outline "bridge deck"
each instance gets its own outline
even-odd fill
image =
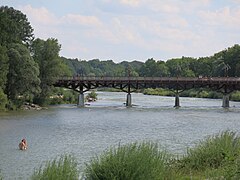
[[[176,98],[175,103],[175,107],[179,107],[179,90],[183,91],[187,89],[198,88],[209,88],[215,91],[219,91],[223,93],[223,107],[229,107],[229,94],[236,90],[240,90],[240,78],[236,77],[206,77],[201,78],[179,77],[63,77],[57,79],[53,85],[57,87],[63,87],[75,90],[75,91],[80,92],[79,106],[84,106],[84,98],[83,93],[91,89],[102,87],[109,87],[119,89],[123,91],[128,93],[127,98],[126,105],[131,107],[131,97],[130,93],[138,89],[149,88],[167,88],[175,91]]]
[[[75,89],[81,86],[85,88],[90,89],[100,87],[112,87],[116,88],[123,89],[127,87],[136,89],[153,87],[154,88],[159,87],[173,89],[187,89],[204,87],[211,88],[215,90],[224,89],[225,91],[229,91],[240,90],[240,78],[236,77],[206,77],[201,78],[179,77],[61,77],[55,82],[54,86],[61,87],[67,87],[71,89]]]

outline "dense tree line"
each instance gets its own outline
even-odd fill
[[[152,58],[148,59],[145,63],[139,61],[127,62],[129,61],[124,61],[120,63],[115,63],[111,60],[103,61],[98,60],[100,59],[88,60],[90,61],[75,59],[69,59],[62,57],[63,61],[69,66],[72,71],[72,74],[76,75],[91,76],[129,76],[164,77],[168,76],[171,77],[195,77],[202,76],[213,77],[213,76],[217,77],[232,76],[230,77],[240,76],[240,45],[237,44],[217,53],[212,56],[208,57],[193,58],[191,57],[183,57],[171,59],[166,61],[156,60]]]
[[[51,38],[44,40],[38,38],[34,39],[33,29],[28,21],[27,17],[21,11],[5,6],[1,6],[0,9],[0,110],[17,108],[21,106],[23,102],[27,101],[43,105],[51,103],[49,97],[55,94],[68,94],[66,100],[75,101],[74,94],[58,89],[54,88],[50,85],[54,83],[55,78],[61,76],[144,76],[149,77],[153,76],[162,77],[188,77],[209,76],[240,76],[240,45],[236,44],[209,57],[194,58],[190,57],[183,57],[171,59],[164,61],[151,58],[145,62],[137,61],[124,61],[120,63],[116,63],[112,60],[101,61],[97,59],[90,60],[68,59],[64,57],[58,57],[61,47],[57,39]]]
[[[40,104],[44,104],[48,103],[47,100],[52,90],[51,85],[53,82],[55,77],[63,75],[69,75],[70,72],[59,56],[60,46],[56,39],[50,38],[46,40],[34,39],[33,29],[28,21],[27,17],[21,11],[5,6],[1,6],[0,9],[0,110],[19,108],[25,101],[34,102]]]

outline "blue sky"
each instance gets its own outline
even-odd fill
[[[52,38],[57,38],[62,46],[60,55],[71,58],[76,58],[86,60],[97,58],[101,60],[107,60],[111,59],[116,62],[120,62],[124,60],[131,61],[136,60],[145,61],[149,58],[165,61],[172,58],[185,56],[198,58],[199,57],[209,56],[219,51],[240,43],[240,0],[59,0],[2,0],[2,5],[10,6],[22,11],[28,18],[34,30],[35,37],[43,39]]]

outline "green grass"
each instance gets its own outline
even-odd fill
[[[188,174],[192,173],[196,175],[200,174],[206,177],[222,177],[235,176],[239,172],[240,174],[240,163],[239,159],[240,151],[240,138],[234,132],[226,131],[210,137],[205,140],[201,141],[195,148],[188,149],[187,154],[178,160],[176,160],[174,166],[177,167],[178,171],[184,174]]]
[[[174,176],[170,169],[168,165],[169,164],[170,156],[164,151],[160,151],[157,144],[148,142],[150,143],[142,142],[144,143],[136,143],[120,146],[116,148],[112,148],[104,153],[100,156],[92,159],[90,163],[86,165],[86,168],[84,172],[84,179],[95,180],[99,179],[110,180],[119,180],[123,179],[134,180],[141,180],[152,179],[150,180],[159,179],[174,179]]]
[[[47,162],[44,167],[40,167],[39,169],[34,171],[33,175],[31,177],[32,180],[75,180],[79,179],[79,172],[77,168],[77,164],[74,158],[75,157],[73,157],[69,155],[64,155],[66,156],[61,156],[58,160],[57,158],[52,161]]]

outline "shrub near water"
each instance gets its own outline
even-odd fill
[[[59,160],[55,159],[51,162],[49,161],[45,166],[44,168],[40,167],[39,170],[35,170],[31,178],[33,180],[73,180],[77,180],[79,177],[79,172],[77,168],[77,164],[75,160],[72,156],[68,155],[64,155],[66,156],[62,156],[58,159]]]
[[[240,140],[238,136],[237,137],[235,132],[226,131],[224,132],[208,138],[204,141],[201,141],[195,148],[191,149],[189,149],[187,153],[183,158],[179,160],[179,165],[180,169],[184,170],[185,169],[186,171],[193,170],[201,172],[207,169],[213,169],[220,168],[227,165],[232,164],[234,165],[234,161],[239,157],[240,144]]]
[[[148,179],[154,180],[155,179],[172,179],[173,176],[168,167],[167,164],[169,162],[170,156],[165,153],[167,152],[162,152],[158,150],[158,145],[153,143],[142,143],[140,144],[134,143],[128,145],[120,146],[117,148],[112,148],[108,151],[103,154],[99,157],[94,158],[90,163],[86,165],[86,168],[84,174],[84,178],[93,180],[98,179],[112,180],[129,179],[145,180]]]

